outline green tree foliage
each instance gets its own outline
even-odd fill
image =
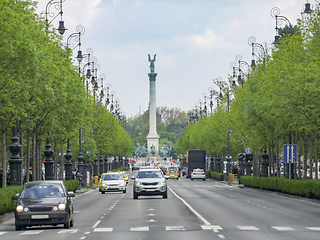
[[[319,130],[320,104],[320,39],[319,15],[315,12],[305,20],[301,20],[298,26],[286,28],[281,32],[281,45],[277,48],[273,48],[272,56],[266,56],[248,76],[243,86],[237,87],[234,91],[234,96],[231,100],[230,113],[225,110],[225,101],[221,101],[221,106],[210,116],[187,126],[177,143],[177,148],[182,155],[186,150],[194,148],[203,149],[210,153],[217,154],[225,154],[227,147],[227,130],[231,128],[230,138],[231,154],[235,156],[240,152],[242,147],[249,147],[254,150],[260,150],[266,146],[274,146],[276,140],[283,144],[285,136],[301,131],[308,131]]]

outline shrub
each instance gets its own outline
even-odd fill
[[[11,201],[11,197],[21,192],[22,186],[7,186],[9,187],[1,188],[0,189],[0,200],[1,198],[0,205],[0,214],[5,214],[5,213],[14,211],[16,203],[16,201],[12,200]]]

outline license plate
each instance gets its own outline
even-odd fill
[[[48,219],[49,217],[49,215],[31,215],[31,219]]]
[[[155,189],[146,189],[146,191],[155,191]]]

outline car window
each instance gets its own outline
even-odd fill
[[[25,187],[22,191],[20,195],[20,198],[40,198],[47,197],[51,198],[58,197],[65,197],[65,194],[63,189],[61,185],[59,184],[46,184],[40,183],[42,184],[38,184],[26,185]]]
[[[107,175],[103,176],[103,180],[120,180],[124,178],[119,174],[105,174]]]
[[[162,175],[160,171],[142,171],[137,174],[137,178],[162,178]]]

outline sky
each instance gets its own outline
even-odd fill
[[[286,16],[294,26],[308,0],[65,0],[63,4],[63,20],[67,30],[64,35],[64,43],[72,33],[76,32],[77,25],[85,26],[85,32],[81,38],[81,49],[85,54],[90,47],[100,66],[98,76],[105,75],[104,86],[110,85],[116,100],[120,102],[121,113],[128,117],[134,117],[148,110],[149,102],[149,70],[148,53],[153,57],[156,53],[155,71],[158,75],[156,81],[156,103],[157,107],[177,108],[187,112],[199,105],[199,101],[204,101],[204,96],[209,94],[209,89],[217,89],[212,80],[221,76],[224,81],[228,81],[228,76],[232,74],[231,63],[235,61],[236,56],[241,55],[243,60],[250,64],[251,60],[251,48],[248,43],[248,38],[254,35],[257,43],[270,45],[274,40],[275,30],[275,20],[271,17],[270,12],[273,7],[278,7],[281,11],[279,15]],[[49,0],[38,0],[38,14],[44,11]],[[58,27],[59,17],[52,21],[52,25]],[[313,0],[309,0],[312,6],[318,4]],[[59,12],[52,7],[52,12]],[[76,48],[73,56],[77,55]]]

